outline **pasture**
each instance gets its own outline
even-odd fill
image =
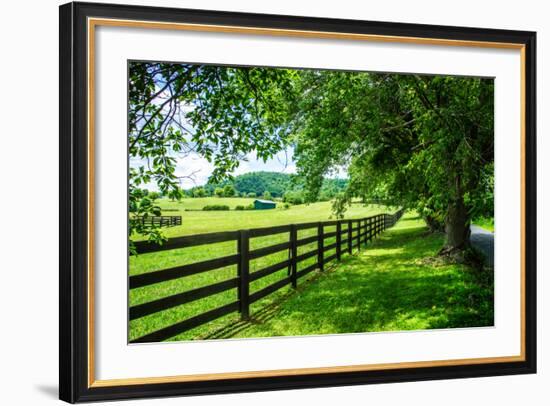
[[[207,197],[203,198],[187,198],[180,201],[172,201],[168,199],[159,199],[158,204],[162,209],[164,215],[182,216],[182,225],[163,229],[163,231],[168,238],[177,236],[243,229],[247,229],[316,221],[332,220],[331,202],[318,202],[310,204],[292,205],[287,209],[283,208],[284,203],[278,201],[276,209],[264,210],[250,210],[238,211],[233,209],[239,205],[246,206],[252,203],[256,199],[250,198],[228,198]],[[395,209],[380,205],[371,205],[353,204],[345,214],[345,218],[355,218],[364,217],[384,212],[396,211]],[[201,211],[204,206],[217,204],[230,206],[231,211]]]
[[[182,215],[182,225],[163,229],[168,237],[263,227],[328,220],[331,218],[331,202],[321,202],[308,205],[299,205],[284,209],[281,204],[274,210],[218,211],[200,211],[201,207],[208,204],[227,204],[234,200],[233,206],[248,204],[255,199],[229,198],[193,198],[180,201],[160,200],[160,207],[171,211],[162,214]],[[235,242],[225,242],[204,246],[172,250],[134,256],[130,257],[130,275],[136,275],[148,272],[235,254],[237,249]],[[130,321],[130,340],[190,317],[231,302],[235,300],[235,290],[230,290],[158,313]],[[136,305],[233,278],[237,275],[236,265],[232,265],[209,272],[131,290],[129,296],[129,306]],[[238,314],[232,314],[174,337],[171,340],[183,340],[204,338],[225,325],[239,320]],[[346,214],[347,218],[365,217],[384,212],[390,212],[395,210],[383,206],[354,204]],[[251,272],[285,260],[289,253],[282,251],[251,261]],[[288,240],[288,232],[275,235],[251,239],[251,249],[264,247]],[[291,291],[291,287],[286,287],[252,305],[251,310],[252,315],[261,309],[272,304]],[[256,291],[286,276],[287,269],[284,269],[251,283],[251,291]],[[299,247],[298,254],[305,253],[316,247],[316,242]],[[302,230],[297,238],[304,238],[312,235],[312,230]],[[315,262],[315,257],[301,263],[302,269]],[[304,278],[303,284],[317,272],[315,272]],[[327,239],[327,245],[335,240]],[[327,227],[327,232],[335,231]]]
[[[443,242],[443,234],[426,234],[427,227],[416,215],[408,213],[392,228],[385,232],[357,255],[347,256],[336,266],[325,272],[316,274],[309,284],[300,287],[277,305],[261,311],[248,321],[238,323],[214,334],[210,338],[227,338],[266,337],[298,335],[415,330],[492,326],[494,322],[493,297],[493,270],[475,270],[463,264],[439,263],[433,260]]]

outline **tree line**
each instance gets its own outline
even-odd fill
[[[164,192],[149,191],[142,187],[140,195],[153,200],[163,197],[173,200],[180,200],[184,198],[217,197],[229,197],[260,198],[268,200],[275,199],[292,204],[302,204],[306,202],[306,195],[303,184],[298,177],[286,173],[262,171],[257,171],[236,176],[219,183],[211,183],[186,189],[178,187],[171,188]],[[329,201],[345,191],[348,182],[344,179],[326,178],[323,182],[320,192],[316,197],[316,201]]]

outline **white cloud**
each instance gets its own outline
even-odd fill
[[[289,148],[285,151],[281,151],[270,159],[265,162],[261,159],[257,159],[256,153],[247,154],[246,161],[242,161],[238,168],[234,173],[234,175],[242,174],[247,172],[264,171],[291,173],[296,173],[296,166],[292,159],[293,157],[293,152],[291,148]]]
[[[185,189],[191,188],[195,186],[200,186],[206,183],[214,168],[214,166],[203,157],[196,153],[191,153],[187,157],[178,160],[175,175],[181,177],[181,187]]]

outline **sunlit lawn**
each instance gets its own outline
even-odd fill
[[[237,205],[247,206],[255,200],[251,198],[224,198],[208,197],[206,198],[187,198],[180,201],[171,201],[167,199],[159,199],[159,206],[164,210],[161,214],[172,216],[182,216],[182,226],[163,228],[166,237],[171,237],[194,234],[264,227],[334,219],[332,215],[331,202],[321,202],[291,206],[286,210],[283,203],[277,201],[277,208],[268,210],[250,210],[240,211],[236,210],[222,211],[202,211],[202,206],[215,204],[226,205],[233,209]],[[359,218],[385,212],[395,212],[397,208],[388,208],[384,206],[372,205],[353,204],[350,209],[346,211],[345,218]]]
[[[334,262],[324,274],[316,270],[301,281],[297,290],[286,287],[253,305],[250,322],[240,322],[237,312],[172,338],[171,340],[237,337],[260,337],[444,328],[486,326],[493,325],[493,271],[475,271],[464,265],[445,265],[429,261],[441,247],[443,236],[438,234],[427,234],[424,224],[412,214],[407,214],[394,228],[389,230],[357,255],[345,255],[341,263]],[[233,290],[132,321],[130,335],[134,338],[235,300],[237,291]],[[206,248],[168,251],[131,258],[131,273],[135,274],[165,267],[226,255],[237,250],[231,243],[210,245]],[[192,277],[166,282],[132,291],[130,297],[131,304],[136,304],[223,280],[236,276],[236,267],[232,266]],[[282,252],[252,262],[252,271],[286,259],[287,252]],[[286,276],[286,269],[251,284],[251,293]],[[289,238],[287,234],[279,234],[278,238],[262,237],[253,242],[253,248],[273,244]],[[316,248],[314,243],[301,249],[301,253]],[[313,258],[303,264],[300,269],[314,262]]]
[[[408,214],[394,228],[387,231],[367,249],[355,256],[348,256],[332,270],[318,275],[312,282],[303,285],[275,308],[229,330],[219,336],[248,337],[257,337],[362,332],[487,326],[493,325],[493,271],[475,271],[463,265],[434,265],[432,261],[422,261],[432,256],[440,249],[443,239],[442,235],[428,235],[422,221]]]
[[[196,208],[201,204],[212,204],[232,199],[208,198],[204,199],[185,199],[181,202],[160,201],[163,208],[177,208],[178,212],[169,211],[162,214],[171,215],[183,215],[183,226],[165,228],[167,237],[229,230],[246,229],[305,222],[329,220],[331,216],[331,206],[330,202],[293,206],[288,209],[279,208],[272,210],[228,211],[213,212],[193,211],[183,211],[193,204]],[[130,275],[134,275],[234,254],[238,251],[235,241],[182,249],[172,250],[130,257]],[[130,322],[130,339],[135,339],[143,335],[236,300],[236,288],[228,291],[138,319]],[[135,305],[236,277],[237,269],[234,265],[216,270],[132,290],[129,296],[130,305]],[[172,340],[204,338],[224,325],[239,321],[239,314],[235,313],[176,336]],[[361,218],[384,212],[392,212],[396,209],[382,206],[365,206],[355,203],[346,214],[346,218]],[[284,251],[251,261],[251,272],[288,259],[288,251]],[[276,235],[251,239],[251,249],[272,245],[289,240],[288,232]],[[287,270],[285,269],[251,283],[250,293],[252,293],[287,276]],[[256,312],[275,302],[293,289],[286,287],[252,305],[251,312]],[[298,255],[316,249],[316,242],[298,248]],[[317,233],[315,229],[299,231],[298,239]],[[311,258],[300,263],[298,271],[315,262],[317,258]],[[326,233],[335,231],[335,227],[326,227]],[[326,245],[333,243],[334,238],[324,240]],[[304,284],[309,275],[299,281]],[[335,252],[333,250],[326,253],[327,257]],[[234,200],[248,200],[238,198]]]

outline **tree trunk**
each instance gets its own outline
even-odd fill
[[[469,239],[470,235],[470,224],[467,209],[461,195],[459,198],[449,204],[447,214],[445,220],[445,225],[446,243],[443,251],[446,252],[460,251],[468,248],[470,243]]]

